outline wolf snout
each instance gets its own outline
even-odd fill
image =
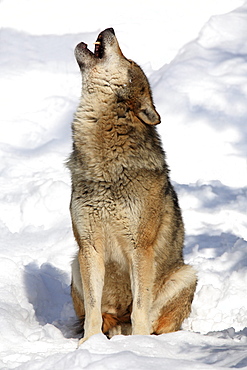
[[[108,31],[111,32],[115,37],[115,32],[113,28],[107,28],[106,30],[105,28],[105,31],[102,32]]]

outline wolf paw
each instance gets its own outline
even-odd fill
[[[79,349],[79,348],[83,343],[89,339],[89,337],[84,337],[80,339],[79,340],[77,344],[77,349]]]

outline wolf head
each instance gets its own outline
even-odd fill
[[[160,123],[160,117],[155,109],[152,98],[150,87],[147,79],[141,68],[134,62],[126,58],[123,54],[120,48],[113,28],[108,28],[99,34],[95,44],[95,49],[94,53],[89,50],[86,44],[82,42],[77,45],[75,49],[75,56],[82,74],[82,92],[84,96],[91,95],[91,99],[96,94],[100,103],[102,94],[108,97],[103,101],[107,105],[107,101],[117,105],[124,114],[129,111],[133,112],[135,116],[145,124],[154,125]]]

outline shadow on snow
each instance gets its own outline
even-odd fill
[[[35,312],[36,318],[40,325],[52,324],[61,330],[61,331],[65,337],[75,337],[73,327],[76,321],[76,318],[72,303],[70,292],[70,286],[66,283],[67,275],[57,268],[48,263],[43,264],[39,267],[36,263],[30,263],[25,268],[25,272],[24,277],[28,301],[32,304]]]

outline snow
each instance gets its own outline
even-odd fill
[[[7,369],[166,369],[213,369],[247,368],[247,163],[246,159],[247,125],[247,2],[243,0],[221,0],[127,1],[123,3],[107,1],[85,2],[78,0],[0,0],[0,96],[1,100],[0,159],[0,232],[0,368]],[[77,350],[77,339],[72,335],[71,326],[75,317],[70,296],[70,264],[76,249],[71,229],[69,210],[70,192],[70,176],[64,164],[71,150],[70,125],[80,97],[80,75],[73,53],[74,45],[83,40],[92,48],[98,32],[107,27],[114,27],[124,54],[141,65],[150,79],[157,109],[163,118],[159,127],[175,187],[178,193],[186,228],[185,260],[198,270],[199,281],[190,317],[184,322],[182,331],[159,336],[116,336],[109,340],[102,335],[93,336]]]

